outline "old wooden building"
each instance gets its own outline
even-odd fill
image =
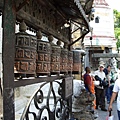
[[[76,42],[83,39],[87,33],[89,33],[91,29],[89,25],[89,21],[91,20],[92,8],[93,0],[32,0],[0,0],[0,11],[2,15],[3,38],[2,41],[2,53],[3,75],[3,120],[15,120],[15,100],[14,96],[15,92],[15,88],[29,85],[38,83],[42,83],[38,90],[32,95],[27,105],[24,110],[20,119],[23,120],[30,120],[30,115],[32,115],[34,120],[56,120],[57,117],[62,120],[66,120],[71,118],[72,114],[71,103],[72,91],[72,79],[73,81],[72,72],[78,69],[76,64],[74,64],[72,53],[72,45]],[[48,94],[47,96],[46,105],[42,106],[38,106],[43,102],[44,98],[43,91],[40,89],[46,84],[50,85]],[[53,82],[56,82],[59,86],[58,95],[59,93],[59,99],[57,98],[53,88]],[[71,37],[78,29],[80,32],[79,38],[73,41],[72,41]],[[49,106],[50,95],[52,94],[54,98],[54,105],[52,110]],[[35,101],[34,102],[34,106],[37,112],[32,112],[30,108],[31,100]],[[15,33],[15,26],[19,24],[19,32]],[[26,32],[26,30],[29,30],[37,34],[36,35],[32,35]],[[46,36],[49,41],[42,41],[42,36]],[[45,109],[47,112],[47,116],[42,116],[42,113]],[[54,39],[56,39],[58,43],[53,43]],[[62,82],[55,81],[62,78]],[[73,23],[76,29],[72,30]],[[56,107],[59,101],[59,108]],[[60,46],[62,42],[64,46]],[[75,56],[76,61],[78,56]],[[49,116],[49,118],[46,117]]]
[[[91,40],[89,39],[91,35],[92,34],[87,34],[84,40],[84,44],[86,51],[85,62],[86,66],[88,66],[92,67],[93,70],[96,70],[99,65],[98,66],[101,56],[99,54],[108,53],[112,53],[113,51],[112,49],[116,47],[116,42],[114,32],[114,20],[113,9],[108,5],[107,0],[94,0],[94,2],[93,4],[95,5],[94,10],[94,20],[90,22],[91,27],[93,27],[93,31],[92,33],[93,39]],[[94,57],[94,54],[98,54],[99,58]],[[111,55],[110,57],[112,57]]]

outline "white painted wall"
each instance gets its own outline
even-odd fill
[[[114,37],[114,23],[113,19],[114,21],[113,14],[113,10],[109,8],[98,8],[100,7],[97,8],[96,6],[95,11],[95,19],[98,15],[100,19],[99,18],[99,23],[95,23],[95,21],[92,21],[91,23],[91,27],[92,25],[94,29],[93,30],[93,35],[99,36],[103,36],[102,35]]]
[[[95,8],[94,18],[98,17],[97,16],[101,19],[99,19],[99,23],[95,23],[95,18],[94,20],[90,22],[91,27],[93,27],[93,36],[92,45],[97,47],[98,46],[111,46],[109,47],[115,46],[115,42],[113,42],[114,36],[114,22],[113,13],[113,9],[112,9],[109,7],[103,6],[105,5],[99,6],[101,5],[96,5]],[[84,45],[86,46],[90,46],[91,44],[89,37],[91,36],[91,33],[90,33],[85,37],[84,41]]]

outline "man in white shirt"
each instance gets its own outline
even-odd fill
[[[104,90],[103,86],[97,86],[95,87],[96,101],[96,109],[98,109],[99,104],[101,109],[103,111],[107,111],[107,109],[105,107],[105,88]],[[96,75],[100,78],[102,79],[100,80],[104,80],[106,77],[104,71],[103,73],[104,67],[105,66],[101,64],[100,66],[99,64],[99,70],[95,71],[95,75]]]
[[[117,99],[117,106],[118,116],[119,120],[120,120],[120,79],[117,79],[115,82],[112,95],[108,109],[108,111],[111,111],[112,109],[112,104],[115,99],[117,94],[118,94]]]

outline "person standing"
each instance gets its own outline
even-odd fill
[[[92,77],[90,75],[91,71],[89,67],[86,67],[85,70],[86,72],[83,77],[84,77],[84,82],[86,90],[92,94],[95,94],[94,85]]]
[[[109,64],[106,69],[105,67],[103,71],[105,73],[109,86],[110,84],[110,79],[108,75],[111,71],[111,66]]]
[[[120,80],[118,78],[115,82],[112,95],[108,109],[108,111],[111,111],[112,110],[112,106],[114,99],[115,101],[116,95],[117,97],[117,108],[118,116],[119,120],[120,120]]]
[[[102,111],[107,111],[107,109],[105,107],[105,90],[103,86],[102,86],[99,85],[95,87],[96,103],[96,109],[98,109],[99,104]],[[101,64],[100,63],[99,68],[96,72],[95,70],[95,76],[98,76],[102,81],[105,80],[106,77],[104,71],[103,73],[104,67],[105,66]]]
[[[86,67],[85,70],[87,72],[83,75],[85,87],[88,92],[92,95],[94,96],[93,107],[94,110],[93,111],[90,107],[90,110],[92,110],[92,112],[94,115],[94,119],[98,118],[98,113],[95,111],[96,107],[96,102],[95,91],[95,87],[94,82],[95,78],[91,75],[90,76],[91,71],[89,67]]]
[[[113,80],[113,74],[111,70],[111,66],[109,65],[105,68],[103,69],[105,70],[103,70],[106,76],[106,80],[108,83],[108,87],[106,87],[106,91],[105,89],[107,100],[108,105],[110,103],[110,99],[112,94],[113,87],[113,83],[110,81]]]
[[[83,77],[84,77],[84,82],[86,90],[91,94],[93,94],[95,97],[95,88],[93,80],[94,80],[94,77],[90,75],[91,71],[89,67],[86,67],[85,70],[86,72]],[[96,100],[94,100],[94,108],[96,108]]]

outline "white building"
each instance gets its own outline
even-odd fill
[[[113,10],[108,4],[105,0],[94,0],[94,20],[90,22],[91,27],[93,28],[92,35],[92,40],[90,40],[91,34],[90,32],[85,38],[84,41],[84,45],[86,49],[87,53],[85,61],[86,66],[93,66],[92,62],[93,63],[94,61],[94,63],[98,61],[99,60],[94,60],[96,59],[91,57],[94,56],[94,53],[112,52],[112,49],[116,47],[116,41],[114,35],[114,21]]]

